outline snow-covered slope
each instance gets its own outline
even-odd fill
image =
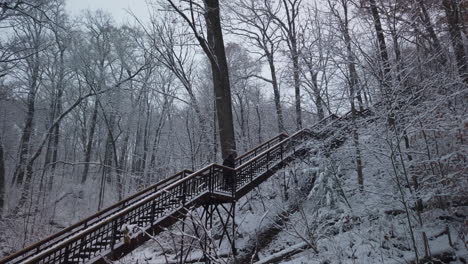
[[[416,258],[422,263],[464,263],[468,262],[467,239],[467,225],[468,207],[463,190],[468,186],[462,170],[461,180],[451,193],[440,193],[448,184],[434,182],[433,178],[441,175],[418,174],[416,168],[421,161],[413,154],[412,161],[388,151],[395,148],[392,142],[392,135],[386,135],[374,122],[371,126],[361,126],[359,146],[361,150],[364,169],[364,184],[362,190],[358,184],[355,161],[355,144],[350,140],[327,155],[320,151],[320,142],[311,141],[310,146],[316,147],[311,155],[301,160],[297,160],[237,203],[236,216],[236,246],[239,252],[236,263],[415,263]],[[180,236],[180,228],[176,227],[159,236],[123,259],[118,263],[165,263],[176,262]],[[228,258],[230,248],[226,238],[219,247],[213,249],[214,262],[231,263],[233,258]],[[220,222],[215,220],[214,227],[210,232],[211,238],[217,242],[221,231]],[[195,261],[203,255],[200,250],[194,249],[187,259]],[[416,187],[410,175],[419,175],[420,183]],[[422,201],[421,212],[417,210],[418,199]],[[185,231],[187,236],[195,236],[189,231]]]

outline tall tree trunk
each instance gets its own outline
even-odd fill
[[[235,97],[237,98],[239,111],[240,113],[235,112],[236,114],[236,118],[238,121],[239,126],[241,131],[240,132],[240,140],[238,137],[237,141],[241,143],[241,146],[237,146],[238,149],[243,152],[247,151],[248,147],[248,143],[246,141],[246,137],[247,133],[246,130],[248,129],[246,125],[245,110],[245,104],[242,95],[239,93],[235,93]]]
[[[319,120],[323,120],[325,117],[325,115],[323,105],[323,100],[321,96],[320,90],[318,87],[318,80],[317,82],[318,73],[311,70],[310,71],[310,72],[312,80],[312,84],[314,87],[313,91],[314,93],[316,107],[317,111],[317,115]]]
[[[313,93],[314,101],[316,106],[318,119],[320,120],[324,119],[325,115],[324,110],[324,106],[326,106],[326,102],[323,99],[318,84],[318,72],[314,71],[314,69],[311,58],[310,60],[305,57],[303,57],[304,62],[311,77],[312,84],[311,86]]]
[[[107,176],[106,179],[108,183],[112,183],[111,171],[112,173],[112,163],[114,158],[114,152],[115,140],[113,135],[113,131],[115,116],[114,114],[111,114],[110,118],[109,116],[109,121],[107,125],[108,127],[108,131],[105,145],[104,162],[104,166],[103,171],[105,171]]]
[[[369,0],[370,6],[371,11],[376,32],[379,49],[380,53],[380,57],[382,64],[383,68],[382,77],[383,89],[382,93],[386,101],[390,100],[390,92],[391,94],[390,87],[390,65],[388,53],[385,38],[377,5],[375,0]]]
[[[147,169],[147,161],[149,142],[149,128],[151,121],[151,112],[149,103],[147,100],[146,113],[146,118],[144,131],[143,142],[143,154],[141,162],[140,172],[142,180],[143,185],[144,184],[148,182],[148,179],[145,179],[145,177]]]
[[[166,115],[170,104],[168,98],[166,97],[165,96],[163,105],[157,126],[155,130],[155,134],[152,146],[151,156],[150,161],[148,175],[147,174],[148,184],[152,183],[150,182],[154,180],[155,180],[156,160],[156,156],[158,151],[159,143],[160,141],[162,128],[164,127],[166,119]]]
[[[391,32],[392,40],[393,44],[393,48],[395,55],[396,64],[397,72],[396,76],[397,76],[399,82],[404,81],[403,79],[405,75],[404,72],[403,62],[401,56],[401,52],[400,45],[398,40],[398,36],[396,30],[392,29]]]
[[[293,65],[293,76],[294,82],[295,96],[295,100],[296,122],[296,126],[297,130],[303,129],[302,128],[302,120],[301,101],[300,80],[299,56],[296,39],[295,35],[291,40],[292,44],[292,48],[291,52]]]
[[[216,102],[216,98],[213,98],[213,120],[212,125],[213,123],[213,151],[212,162],[216,162],[217,158],[218,158],[218,142],[218,132],[217,119]]]
[[[356,82],[352,81],[353,76],[349,78],[351,78],[350,85],[350,100],[352,115],[352,130],[353,142],[355,150],[356,171],[357,173],[358,179],[358,183],[360,187],[361,190],[363,190],[363,169],[362,162],[361,153],[359,145],[359,139],[358,128],[356,122],[357,113],[354,100],[355,88]],[[351,76],[351,70],[354,68],[349,65],[350,74]],[[351,62],[348,63],[351,64]]]
[[[361,153],[359,145],[359,139],[358,128],[356,123],[356,119],[357,113],[355,103],[355,94],[358,84],[358,77],[357,72],[355,66],[355,58],[351,46],[351,38],[349,33],[349,29],[348,10],[347,4],[343,4],[345,18],[342,26],[345,42],[347,49],[348,63],[349,85],[350,102],[352,117],[352,130],[353,142],[355,150],[355,157],[357,177],[360,190],[363,190],[363,183],[364,179]],[[362,101],[360,101],[361,106],[362,108]]]
[[[52,189],[54,180],[55,173],[58,157],[58,152],[59,146],[58,148],[60,136],[60,124],[58,124],[54,127],[52,137],[53,141],[52,152],[52,157],[50,170],[50,174],[48,188],[49,192]],[[60,104],[60,106],[58,106],[58,112],[56,113],[61,113],[62,109],[61,107],[61,100],[59,100],[58,104]]]
[[[15,180],[17,185],[21,185],[24,179],[26,166],[30,149],[30,142],[32,134],[34,124],[33,123],[35,112],[35,101],[37,89],[39,74],[39,65],[35,65],[32,71],[31,80],[27,98],[27,111],[23,130],[22,135],[20,141],[19,150],[19,154],[18,163],[12,180],[12,184]]]
[[[144,121],[140,120],[143,118],[145,114],[144,107],[139,106],[137,128],[135,140],[132,157],[132,162],[131,173],[135,175],[134,179],[138,188],[142,186],[143,182],[143,171],[142,167],[143,163],[143,157],[144,153],[141,153],[143,148],[142,146],[144,138],[146,127],[146,123],[147,119],[145,119],[145,124],[140,124]]]
[[[210,59],[212,71],[214,92],[216,97],[216,106],[222,155],[223,159],[232,153],[236,153],[236,147],[233,123],[232,106],[228,68],[225,51],[220,18],[219,0],[205,0],[206,10],[207,39],[210,49],[215,57]]]
[[[57,123],[53,129],[52,135],[49,137],[46,149],[44,163],[44,167],[41,178],[39,190],[41,191],[43,189],[43,185],[45,178],[45,174],[49,171],[48,188],[49,192],[52,189],[55,171],[58,154],[58,147],[59,139],[60,123]],[[62,108],[63,84],[64,75],[63,64],[63,52],[61,58],[61,65],[62,69],[60,70],[59,77],[55,86],[56,94],[51,100],[50,109],[50,123],[52,124],[57,117],[62,112]]]
[[[60,137],[60,123],[57,123],[53,129],[52,140],[53,141],[52,148],[52,157],[51,164],[49,181],[48,188],[49,192],[52,188],[54,179],[58,156],[59,143]],[[64,90],[65,72],[64,54],[65,50],[61,50],[60,63],[61,67],[59,75],[59,79],[57,87],[57,98],[55,106],[55,118],[62,113],[62,99]]]
[[[284,121],[283,113],[280,99],[280,95],[278,82],[274,63],[274,59],[273,54],[267,52],[266,56],[268,60],[271,75],[272,79],[272,86],[274,94],[274,99],[276,110],[278,126],[278,132],[280,133],[285,132]]]
[[[141,119],[142,115],[141,113],[141,109],[139,109],[138,114],[137,129],[136,131],[134,144],[132,156],[131,171],[132,174],[138,173],[139,171],[140,158],[140,154],[139,150],[141,142]]]
[[[124,195],[124,188],[123,190],[124,182],[124,172],[126,171],[127,165],[127,154],[128,150],[129,136],[130,134],[128,130],[127,130],[122,144],[120,158],[118,163],[117,176],[117,182],[118,196],[119,200],[122,200]]]
[[[199,124],[201,135],[201,139],[202,145],[204,145],[208,150],[209,142],[209,138],[207,121],[203,114],[198,101],[193,91],[193,89],[192,85],[189,81],[188,79],[184,79],[183,83],[190,98],[190,102],[196,114]]]
[[[344,37],[347,53],[348,67],[349,77],[348,81],[349,85],[350,102],[351,102],[352,111],[356,111],[355,104],[355,99],[356,91],[361,89],[358,88],[359,84],[359,79],[356,68],[355,57],[352,48],[351,37],[349,31],[348,9],[347,5],[343,5],[344,10],[345,20],[344,19],[343,31]],[[359,92],[358,102],[360,106],[360,110],[363,111],[363,106],[362,99]]]
[[[461,26],[459,14],[458,9],[459,8],[458,3],[454,0],[443,0],[442,3],[445,10],[446,16],[450,37],[452,44],[459,74],[462,80],[468,85],[468,69],[467,58],[464,47],[463,42],[461,30],[460,26]]]
[[[46,150],[45,149],[45,154],[44,163],[39,186],[39,191],[42,191],[44,186],[45,176],[46,175],[48,170],[48,166],[50,163],[52,153],[52,149],[53,137],[50,136],[48,140]],[[48,121],[47,127],[48,127],[52,124],[55,119],[55,114],[56,116],[55,109],[55,96],[52,96],[52,98],[50,108],[49,123]]]
[[[84,165],[84,169],[82,175],[81,184],[85,183],[87,179],[89,170],[89,163],[91,159],[93,141],[94,139],[94,135],[96,127],[98,111],[98,101],[99,100],[95,99],[93,112],[91,117],[90,128],[87,143],[85,151]]]
[[[442,51],[443,51],[442,46],[436,34],[430,18],[429,14],[425,5],[424,0],[418,0],[418,2],[420,13],[420,17],[428,34],[432,41],[432,45],[434,50],[436,54],[440,59],[440,61],[444,66],[446,63],[446,59]]]
[[[260,144],[263,142],[262,131],[262,120],[260,111],[259,107],[259,103],[258,102],[255,106],[256,113],[257,117],[257,121],[258,127],[257,131],[258,141],[257,143]]]
[[[286,15],[286,21],[283,21],[276,16],[270,9],[270,14],[273,15],[276,20],[283,29],[286,34],[287,42],[291,58],[293,69],[293,76],[295,96],[296,127],[298,130],[302,128],[302,119],[301,102],[300,79],[299,51],[298,44],[297,24],[299,17],[299,11],[302,0],[282,0],[281,2]]]

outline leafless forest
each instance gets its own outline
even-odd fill
[[[67,12],[65,0],[0,0],[0,258],[31,244],[182,169],[196,170],[214,162],[221,163],[230,152],[242,153],[282,132],[291,134],[332,115],[342,116],[348,113],[352,115],[346,150],[321,157],[344,165],[352,179],[346,187],[361,193],[372,192],[377,173],[392,183],[387,189],[400,208],[385,214],[404,216],[400,224],[408,235],[408,252],[417,261],[428,255],[421,232],[434,219],[445,219],[459,242],[457,252],[467,250],[468,196],[468,0],[219,0],[219,16],[212,12],[218,0],[147,0],[149,20],[129,13],[127,23],[119,23],[105,10],[86,10],[74,16]],[[290,181],[281,180],[277,187],[283,198],[293,197],[296,190]],[[316,180],[315,192],[325,197],[329,186]],[[374,114],[370,119],[357,118],[366,108]],[[317,228],[312,244],[322,237]],[[314,255],[324,250],[316,246]],[[216,27],[216,19],[220,19],[221,27]]]

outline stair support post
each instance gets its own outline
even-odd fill
[[[250,162],[250,171],[249,169],[250,174],[249,172],[250,182],[254,181],[253,180],[253,162],[254,161]]]
[[[119,218],[117,218],[112,221],[112,233],[111,246],[111,250],[114,251],[115,241],[116,243],[117,230],[118,232],[117,227],[117,222]]]
[[[232,203],[231,207],[232,209],[232,240],[231,247],[234,260],[235,261],[237,253],[235,241],[236,237],[235,222],[235,215],[236,201],[235,199]]]
[[[214,171],[214,166],[211,166],[209,170],[208,177],[208,188],[209,192],[213,192],[212,175],[213,177]]]
[[[151,204],[151,227],[153,224],[155,219],[155,215],[156,205],[154,199],[153,202]]]
[[[212,205],[206,205],[204,208],[206,212],[205,213],[205,221],[204,223],[205,227],[205,231],[206,233],[204,239],[204,250],[207,254],[206,260],[208,260],[204,263],[211,263],[211,258],[207,257],[210,255],[211,255],[211,246],[209,246],[209,243],[213,242],[211,240],[212,238],[210,237],[210,241],[208,241],[208,230],[211,230],[212,228],[212,218],[213,212],[211,206]]]
[[[182,233],[181,242],[180,261],[179,259],[180,263],[181,264],[184,262],[184,245],[185,227],[185,220],[187,212],[185,208],[187,191],[187,185],[186,181],[183,181],[182,186],[182,194],[181,192],[182,200],[182,206],[184,209],[184,215],[182,221]]]
[[[268,151],[267,151],[266,156],[266,166],[267,172],[269,169],[270,156],[270,152]]]
[[[237,186],[237,174],[235,170],[233,172],[233,179],[232,194],[233,199],[235,199],[236,192]]]
[[[280,156],[282,162],[283,160],[283,145],[281,142],[280,147]]]
[[[69,261],[70,253],[70,244],[68,244],[65,248],[65,252],[64,257],[65,263],[69,262],[70,260]]]

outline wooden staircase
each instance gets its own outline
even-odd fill
[[[216,164],[211,164],[195,172],[184,170],[153,185],[43,240],[1,260],[0,264],[11,263],[106,263],[105,259],[119,259],[151,238],[148,234],[155,235],[174,224],[186,215],[187,209],[210,204],[228,203],[239,199],[263,182],[289,162],[308,152],[307,139],[314,138],[321,140],[334,133],[337,129],[344,131],[347,126],[345,121],[350,118],[350,113],[341,117],[331,116],[321,121],[310,128],[301,130],[290,136],[286,134],[280,134],[237,158],[235,170],[235,187],[230,190],[226,190],[222,171],[232,169]],[[130,237],[124,237],[122,229],[125,225],[137,225],[142,231]]]

